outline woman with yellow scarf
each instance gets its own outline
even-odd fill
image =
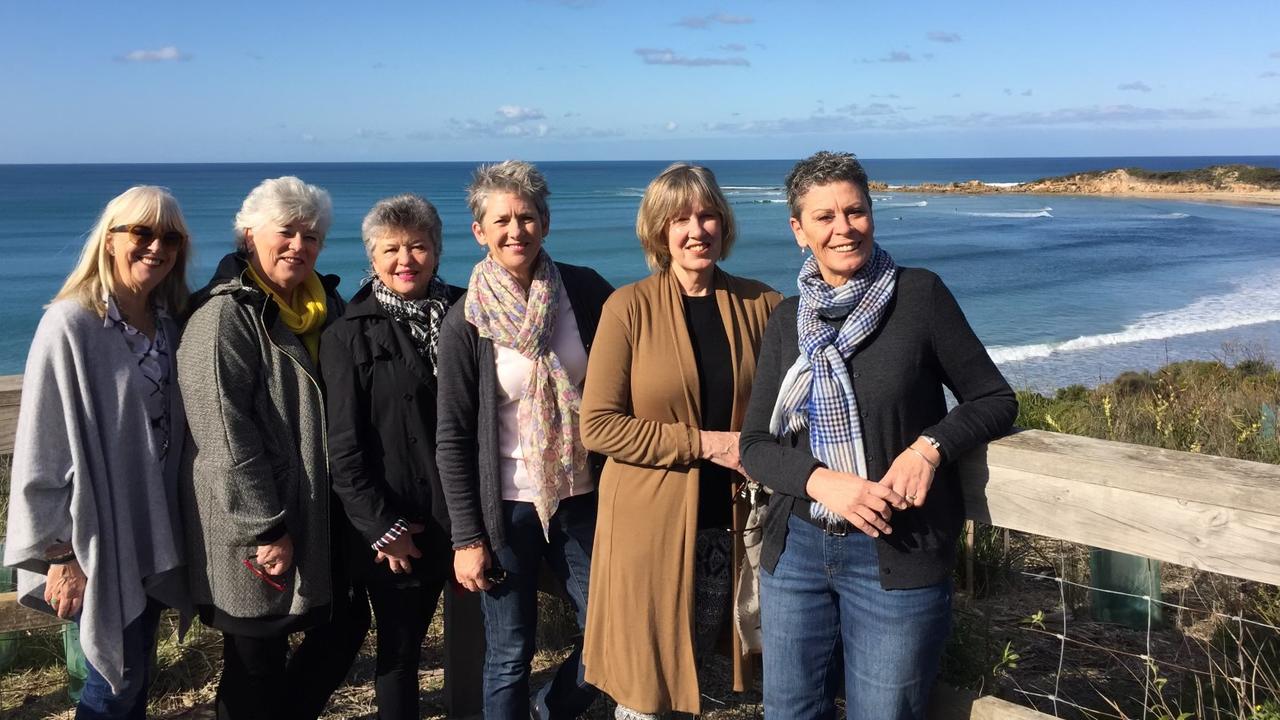
[[[369,627],[369,607],[361,591],[353,595],[335,548],[344,548],[344,513],[333,511],[326,447],[325,402],[319,369],[319,340],[322,330],[344,311],[336,276],[319,276],[314,268],[333,214],[328,193],[293,176],[265,180],[247,196],[235,222],[237,250],[223,258],[211,282],[193,297],[192,311],[177,354],[180,385],[192,436],[180,481],[187,532],[187,558],[193,599],[203,622],[224,632],[223,671],[217,695],[218,718],[315,718],[322,712],[330,694],[343,679]],[[303,640],[290,652],[289,634],[305,630]]]

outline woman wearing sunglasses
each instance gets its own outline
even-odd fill
[[[343,548],[345,517],[332,495],[326,446],[325,400],[319,366],[320,333],[343,312],[344,303],[336,293],[338,277],[317,275],[314,267],[332,218],[328,192],[290,176],[262,181],[246,198],[235,220],[237,249],[223,258],[209,284],[195,295],[177,362],[192,435],[181,480],[192,596],[203,622],[224,632],[223,669],[216,700],[218,718],[316,718],[332,692],[343,679],[370,625],[368,605],[361,594],[354,602],[336,548]],[[305,638],[290,652],[289,634],[306,630]]]
[[[176,200],[163,188],[138,185],[110,201],[89,234],[78,263],[40,321],[28,356],[13,458],[5,564],[17,567],[20,603],[77,622],[89,670],[76,714],[80,718],[144,718],[149,662],[162,608],[186,606],[182,545],[175,486],[185,431],[181,399],[174,381],[173,349],[179,337],[175,320],[187,301],[188,230]]]

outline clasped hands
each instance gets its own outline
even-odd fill
[[[818,468],[810,475],[806,487],[808,495],[839,515],[860,531],[872,537],[892,533],[891,518],[893,512],[923,506],[934,479],[935,467],[940,457],[935,449],[924,441],[919,440],[897,456],[885,476],[877,483],[853,474],[835,471],[827,468]]]

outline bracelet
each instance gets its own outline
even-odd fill
[[[922,459],[936,472],[939,466],[935,463],[930,460],[921,452],[917,450],[912,446],[908,446],[907,449],[919,456]]]
[[[45,562],[51,565],[61,565],[69,563],[75,560],[76,558],[74,551],[66,551],[68,552],[51,557],[45,559]]]
[[[479,540],[463,546],[457,547],[453,549],[455,552],[474,549],[482,547],[486,544],[484,540]]]

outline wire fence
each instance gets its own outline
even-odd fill
[[[1165,563],[1163,577],[1148,593],[1110,587],[1092,577],[1089,548],[1058,540],[982,526],[969,552],[984,555],[973,560],[960,584],[974,588],[957,603],[956,625],[949,651],[949,678],[1060,718],[1112,718],[1280,720],[1280,589]],[[1125,603],[1139,621],[1136,627],[1096,619],[1102,606]]]

